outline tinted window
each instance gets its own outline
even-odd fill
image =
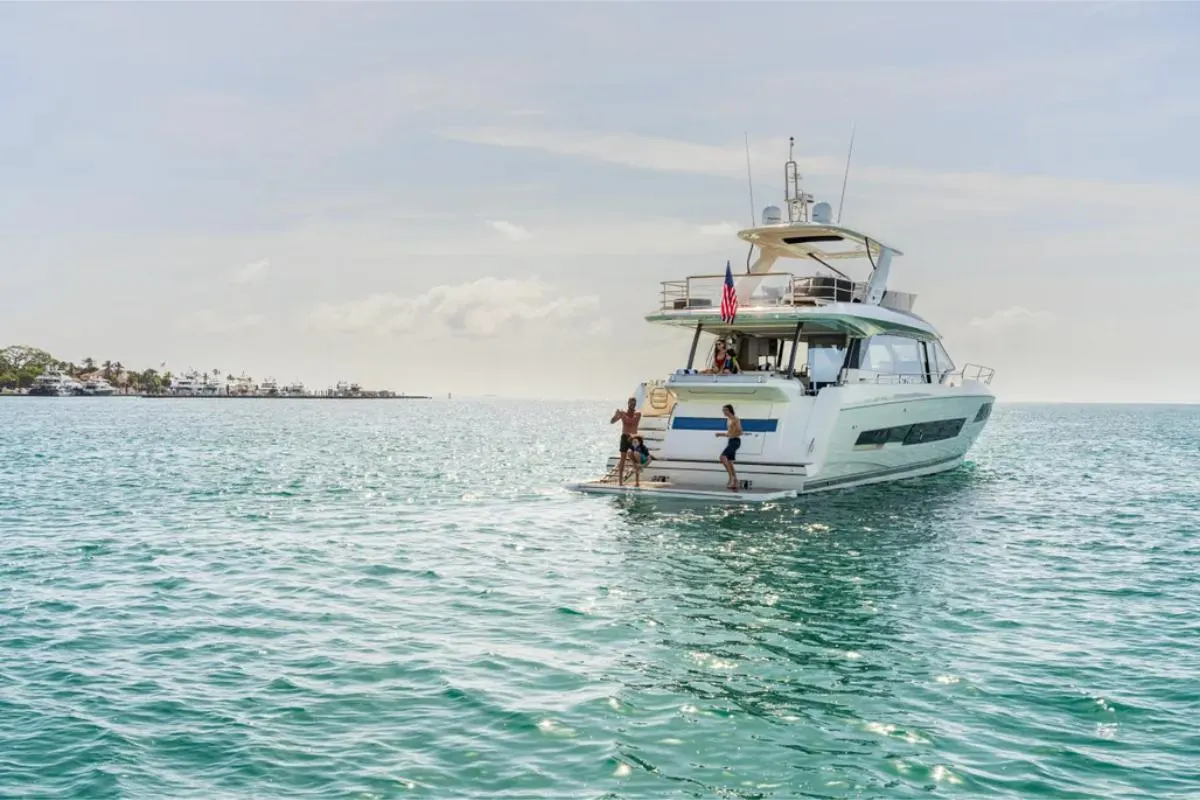
[[[863,431],[858,437],[855,443],[856,446],[878,446],[887,442],[891,433],[891,429],[877,429],[875,430]]]
[[[957,419],[915,424],[913,424],[903,440],[905,445],[919,444],[957,437],[965,422],[965,417]]]
[[[854,446],[871,446],[876,447],[891,443],[901,443],[905,445],[920,444],[957,437],[966,421],[965,417],[908,425],[904,425],[860,432]]]

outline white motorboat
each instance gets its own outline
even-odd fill
[[[995,398],[990,386],[994,371],[979,365],[955,367],[936,329],[913,311],[915,295],[890,288],[891,266],[901,250],[833,220],[831,205],[802,192],[796,163],[790,156],[785,168],[787,215],[774,205],[765,208],[761,224],[738,233],[759,254],[744,274],[694,275],[662,284],[660,307],[646,317],[649,322],[694,330],[686,364],[664,380],[644,382],[636,392],[642,432],[653,458],[641,471],[639,490],[615,476],[619,455],[608,458],[608,476],[568,487],[588,493],[631,493],[762,502],[796,494],[923,476],[957,468],[987,423]],[[726,488],[730,479],[719,458],[726,441],[714,435],[727,429],[722,407],[731,403],[744,431],[735,459],[738,492]],[[725,342],[737,361],[715,367],[710,335]],[[866,277],[858,281],[848,273],[858,263]],[[727,282],[736,296],[736,309],[728,304]]]
[[[82,384],[82,394],[89,396],[110,396],[116,393],[116,389],[104,377],[97,376],[89,379]]]

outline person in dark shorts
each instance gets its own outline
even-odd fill
[[[725,404],[722,410],[727,422],[727,431],[715,433],[716,437],[724,437],[729,441],[720,456],[720,461],[727,471],[729,478],[727,488],[735,492],[738,492],[738,480],[734,465],[737,451],[741,445],[742,426],[731,404]]]
[[[619,447],[620,451],[620,459],[617,472],[619,485],[623,485],[627,460],[634,459],[632,438],[637,435],[638,427],[642,414],[636,410],[636,398],[629,397],[626,411],[618,409],[610,420],[610,424],[622,420],[622,430]]]

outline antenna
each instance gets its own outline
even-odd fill
[[[754,199],[751,167],[750,150],[748,140],[748,131],[744,133],[748,184],[749,192],[749,199],[751,210],[751,227],[755,226],[755,221],[756,207]]]
[[[852,125],[852,129],[847,158],[837,217],[837,224],[840,224],[844,203],[853,148],[856,129],[856,125]]]
[[[788,223],[809,222],[808,207],[813,197],[802,192],[800,188],[800,177],[797,164],[794,159],[794,137],[789,137],[789,159],[785,164],[785,201],[788,207]]]

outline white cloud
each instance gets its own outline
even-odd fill
[[[241,154],[256,158],[287,159],[291,170],[298,169],[293,160],[300,155],[315,156],[341,152],[376,143],[399,123],[422,114],[481,109],[504,110],[521,87],[520,74],[511,64],[465,58],[431,71],[424,66],[369,70],[350,78],[296,77],[297,86],[291,91],[259,94],[245,87],[230,87],[222,91],[177,92],[158,106],[158,131],[179,146],[230,156]]]
[[[203,309],[187,314],[179,319],[178,326],[183,329],[213,334],[220,334],[241,332],[256,328],[263,324],[264,318],[257,314],[235,315],[225,315],[209,309]]]
[[[265,259],[258,261],[252,262],[245,265],[235,271],[232,277],[233,283],[244,284],[254,282],[260,280],[265,277],[266,273],[270,266],[270,261]]]
[[[511,222],[504,220],[489,220],[487,224],[494,230],[510,241],[518,242],[528,240],[532,235],[526,228]]]
[[[646,169],[745,178],[745,143],[725,146],[712,145],[627,133],[606,133],[571,130],[541,130],[530,128],[509,128],[491,126],[469,129],[459,128],[445,131],[444,136],[452,140],[503,147],[531,149],[563,155],[581,156],[604,162]],[[787,151],[784,140],[772,141],[752,146],[752,160],[756,163],[772,154]],[[832,175],[838,168],[836,159],[797,159],[802,170],[829,170]]]
[[[1044,213],[1082,206],[1122,218],[1146,210],[1200,206],[1200,191],[1191,186],[1121,182],[1042,175],[986,172],[946,172],[855,163],[851,170],[851,184],[856,187],[864,184],[889,189],[893,195],[917,191],[924,193],[918,198],[903,194],[909,203],[920,201],[971,213]],[[532,149],[555,154],[577,156],[612,164],[666,172],[682,172],[745,179],[745,144],[713,145],[627,133],[521,128],[484,127],[448,130],[443,135],[455,140],[501,147]],[[817,156],[796,158],[803,176],[841,178],[845,157]],[[788,148],[783,139],[766,139],[751,144],[754,164],[776,164]]]
[[[1014,306],[1009,308],[998,310],[986,316],[973,318],[968,323],[971,327],[994,332],[1010,328],[1043,324],[1055,320],[1055,315],[1049,312],[1029,309],[1019,306]]]
[[[444,335],[477,338],[513,332],[529,325],[559,322],[590,328],[597,324],[598,299],[593,296],[564,297],[556,294],[553,288],[537,279],[523,280],[486,277],[469,283],[436,286],[420,295],[402,296],[392,293],[378,293],[357,301],[340,304],[324,304],[313,311],[309,318],[310,323],[320,330],[346,332],[371,332],[382,335],[404,333],[413,333],[431,338]]]

